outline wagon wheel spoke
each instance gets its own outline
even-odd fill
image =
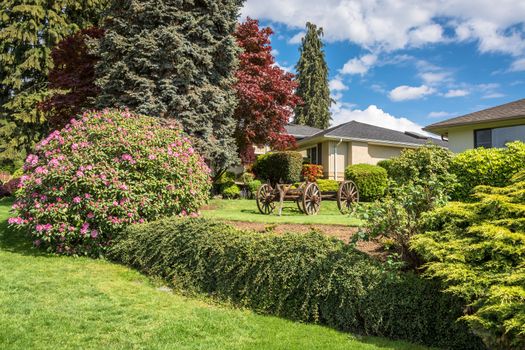
[[[258,189],[256,199],[257,205],[260,213],[267,215],[272,213],[275,208],[273,188],[269,184],[264,184]]]
[[[357,187],[352,181],[346,181],[341,184],[338,192],[337,201],[338,207],[341,213],[345,214],[350,211],[351,212],[355,210],[355,205],[359,200],[359,195]]]
[[[317,184],[315,183],[309,183],[306,187],[304,191],[303,198],[303,204],[304,210],[307,215],[314,215],[318,213],[320,208],[321,194]]]

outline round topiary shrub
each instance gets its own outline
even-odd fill
[[[188,137],[178,128],[163,126],[158,119],[118,110],[105,110],[101,112],[87,112],[78,120],[74,120],[61,131],[55,131],[37,145],[35,153],[27,157],[14,208],[18,215],[10,219],[10,223],[28,230],[34,238],[34,244],[58,253],[100,255],[111,242],[112,238],[127,225],[156,219],[160,217],[174,214],[187,215],[195,213],[207,201],[210,187],[209,170],[202,157],[195,152]]]
[[[366,164],[358,164],[349,166],[345,170],[345,180],[352,180],[357,186],[359,190],[359,195],[362,200],[369,201],[377,200],[383,196],[387,188],[388,183],[387,176],[387,171],[383,168],[379,166]]]

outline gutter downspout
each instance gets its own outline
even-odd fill
[[[334,147],[334,180],[337,180],[337,154],[338,156],[337,150],[339,146],[342,142],[343,141],[341,137],[339,141]]]

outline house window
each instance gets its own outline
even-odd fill
[[[475,148],[483,147],[486,148],[491,148],[492,146],[492,129],[484,129],[480,130],[475,130],[474,133],[475,133],[474,138],[474,144]]]
[[[514,141],[521,141],[525,142],[525,125],[517,125],[519,126],[504,127],[489,129],[482,129],[474,131],[474,145],[476,148],[479,147],[492,148],[490,147],[500,148],[505,147],[506,143]]]
[[[307,156],[312,164],[318,164],[318,157],[317,146],[313,146],[315,147],[309,148],[307,150]]]

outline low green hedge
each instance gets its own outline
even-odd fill
[[[268,181],[273,184],[278,183],[287,183],[289,184],[297,182],[301,180],[301,172],[303,164],[303,158],[301,153],[293,151],[282,151],[278,152],[271,152],[259,156],[253,166],[252,170],[256,174],[257,178],[263,181]]]
[[[303,321],[319,322],[336,328],[362,334],[383,336],[395,339],[403,339],[449,349],[483,349],[480,340],[468,332],[464,323],[455,321],[461,314],[462,302],[439,291],[439,287],[436,283],[421,279],[414,275],[388,271],[379,263],[340,241],[316,233],[279,235],[238,230],[225,224],[202,219],[189,219],[171,218],[131,227],[116,239],[110,253],[110,258],[136,268],[150,275],[162,277],[177,288],[206,293],[261,312]]]
[[[345,180],[352,180],[358,187],[360,199],[364,201],[373,201],[379,199],[384,196],[386,190],[388,185],[388,178],[387,171],[383,168],[379,166],[366,164],[358,164],[349,166],[345,170]]]
[[[335,191],[336,193],[339,189],[339,182],[335,180],[325,179],[317,179],[317,183],[321,192],[330,192]]]

